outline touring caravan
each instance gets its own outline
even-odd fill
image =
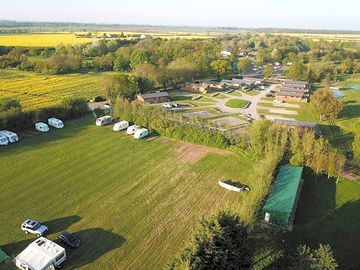
[[[112,117],[108,115],[106,116],[104,116],[96,119],[96,126],[103,126],[111,123],[112,121]]]
[[[0,131],[0,135],[2,135],[6,137],[10,143],[14,143],[19,141],[18,135],[16,133],[5,130],[1,130],[3,131]]]
[[[53,242],[43,237],[40,237],[34,241],[24,250],[15,258],[15,263],[18,268],[24,270],[54,270],[60,266],[66,259],[66,252],[64,248]]]
[[[0,145],[8,145],[9,142],[6,136],[1,134],[0,135]]]
[[[145,137],[148,136],[148,129],[144,128],[140,129],[139,129],[135,132],[134,137],[136,139],[140,139]]]
[[[35,127],[37,131],[44,132],[48,132],[49,130],[49,126],[46,124],[42,122],[39,122],[35,124]]]
[[[64,128],[64,125],[62,121],[56,118],[49,118],[48,121],[48,125],[49,125],[55,128]]]
[[[122,121],[115,123],[115,124],[113,128],[113,131],[119,131],[127,129],[129,126],[129,122],[127,121]]]
[[[132,135],[139,129],[140,129],[140,126],[134,125],[133,125],[127,128],[127,134]]]

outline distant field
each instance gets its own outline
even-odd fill
[[[360,34],[322,34],[304,33],[275,33],[273,34],[280,35],[285,35],[298,37],[306,39],[318,40],[320,39],[329,40],[333,40],[352,41],[360,41]]]
[[[50,230],[48,237],[55,240],[61,230],[67,230],[78,235],[83,244],[80,248],[68,252],[69,258],[63,269],[161,269],[177,252],[191,236],[195,226],[202,217],[208,217],[221,209],[230,209],[240,214],[244,220],[252,222],[254,205],[259,205],[261,199],[257,195],[257,191],[262,188],[262,179],[251,179],[252,162],[249,158],[241,157],[235,154],[167,139],[161,137],[146,141],[137,141],[122,132],[116,133],[109,127],[95,127],[93,118],[85,118],[65,123],[65,130],[52,130],[47,134],[21,134],[21,142],[0,149],[0,189],[0,238],[1,248],[13,257],[23,250],[34,237],[23,233],[19,227],[22,221],[27,218],[34,218],[48,225]],[[237,180],[252,187],[251,193],[234,193],[220,188],[217,181],[226,179]],[[0,264],[0,270],[15,270],[12,261],[7,264]]]
[[[29,72],[24,72],[13,70],[0,70],[0,98],[7,97],[12,97],[20,99],[23,109],[25,110],[53,105],[68,97],[79,97],[90,98],[97,95],[101,79],[101,74],[81,74],[59,75],[50,76]]]
[[[23,34],[0,35],[0,45],[7,46],[34,47],[54,47],[61,43],[65,44],[69,44],[88,43],[99,39],[91,38],[76,38],[74,34],[67,32],[62,33],[45,33]],[[147,33],[154,37],[169,38],[167,39],[178,38],[190,39],[197,38],[211,38],[212,36],[206,34],[184,33],[178,33]],[[132,34],[144,34],[139,32],[124,32],[125,35]],[[119,34],[122,32],[105,32],[108,34]],[[97,36],[101,36],[103,33],[99,32]]]

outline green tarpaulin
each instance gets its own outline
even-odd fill
[[[291,217],[296,208],[297,199],[298,191],[301,186],[301,179],[303,167],[295,167],[286,165],[281,167],[277,176],[274,184],[263,209],[263,214],[266,221],[272,224],[288,229],[291,224]]]
[[[3,252],[0,248],[0,263],[4,262],[5,261],[9,258],[6,254],[7,253]]]

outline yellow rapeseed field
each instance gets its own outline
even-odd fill
[[[315,40],[313,41],[319,40],[321,39],[330,41],[334,40],[349,41],[360,41],[360,34],[326,34],[306,33],[277,33],[277,35],[285,35],[297,37],[301,38]]]
[[[70,97],[79,97],[90,98],[98,94],[98,91],[101,79],[101,75],[93,73],[87,74],[54,75],[48,76],[30,72],[25,72],[13,70],[0,70],[0,98],[9,97],[17,98],[20,100],[24,110],[27,110],[35,108],[45,107],[59,103],[65,98]]]
[[[7,46],[34,47],[54,47],[61,43],[66,44],[70,44],[89,43],[97,39],[94,38],[76,38],[74,33],[66,32],[60,33],[45,33],[23,34],[0,35],[0,45]],[[158,37],[171,39],[176,38],[192,39],[197,38],[211,38],[212,36],[206,34],[182,33],[177,33],[147,33],[154,37]],[[97,32],[97,35],[100,36],[105,33],[110,34],[119,34],[122,32]],[[125,35],[143,34],[138,32],[124,32]]]

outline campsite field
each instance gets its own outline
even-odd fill
[[[0,46],[8,46],[31,47],[55,47],[61,43],[74,45],[75,44],[89,43],[100,39],[92,38],[76,38],[75,33],[65,32],[59,32],[57,33],[40,33],[18,34],[0,35]],[[171,39],[178,38],[186,39],[205,38],[210,38],[214,36],[202,33],[188,33],[170,32],[168,33],[146,33],[156,37]],[[140,32],[128,32],[124,31],[123,33],[126,35],[140,35],[144,33]],[[107,34],[120,34],[121,32],[108,31]],[[98,31],[98,36],[100,36],[104,33]]]
[[[256,190],[262,188],[261,179],[251,179],[252,162],[249,158],[241,157],[235,154],[158,137],[154,137],[145,141],[136,141],[122,132],[118,133],[112,131],[110,127],[95,127],[93,117],[65,122],[65,130],[52,130],[47,134],[36,134],[29,131],[23,134],[19,143],[2,148],[0,154],[0,184],[2,188],[0,195],[0,238],[1,248],[13,258],[35,238],[20,231],[20,223],[29,217],[47,224],[50,231],[48,237],[55,240],[60,231],[67,230],[78,235],[83,245],[78,249],[69,251],[69,258],[63,269],[161,269],[177,252],[191,235],[194,227],[202,217],[207,217],[222,209],[229,209],[239,213],[244,220],[251,222],[254,218],[254,209],[261,203]],[[241,194],[230,192],[218,187],[218,180],[233,179],[252,186],[253,191]],[[12,262],[0,265],[1,270],[15,269]]]
[[[50,106],[58,103],[65,98],[70,97],[78,97],[91,98],[98,94],[99,86],[101,79],[101,74],[92,73],[82,74],[56,75],[44,75],[31,72],[25,72],[13,70],[0,70],[0,98],[9,97],[19,99],[22,105],[24,110],[42,107]]]

